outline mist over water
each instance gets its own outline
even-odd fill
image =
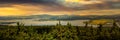
[[[30,25],[34,26],[38,26],[51,25],[56,25],[59,21],[41,21],[29,20],[10,20],[6,21],[0,20],[3,22],[19,22],[25,24],[25,26],[32,26]],[[89,20],[71,20],[69,21],[60,21],[63,26],[64,25],[67,25],[68,22],[72,24],[74,26],[84,26],[84,23],[82,23]],[[11,24],[8,25],[12,25],[15,26],[17,24],[15,23]]]

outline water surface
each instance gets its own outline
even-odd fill
[[[56,25],[59,21],[41,21],[29,20],[9,20],[3,21],[5,20],[0,20],[0,22],[20,22],[26,25],[26,26],[30,26],[31,25],[36,26],[49,25]],[[74,26],[84,26],[84,23],[82,23],[89,20],[71,20],[69,21],[60,21],[63,26],[64,25],[67,25],[68,22],[72,24]],[[16,23],[12,23],[14,24],[9,24],[12,25],[16,25]]]

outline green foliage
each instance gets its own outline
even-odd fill
[[[120,28],[119,27],[115,27],[113,30],[113,27],[102,27],[102,24],[99,24],[98,28],[95,28],[91,26],[92,27],[86,27],[88,28],[77,26],[73,26],[69,23],[65,26],[61,25],[59,21],[59,24],[55,26],[24,26],[24,24],[23,23],[19,23],[18,21],[17,25],[19,26],[12,26],[4,27],[5,30],[0,31],[0,40],[120,40]],[[3,28],[2,25],[0,28]],[[115,25],[114,22],[113,25]]]

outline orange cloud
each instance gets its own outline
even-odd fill
[[[39,12],[37,10],[38,8],[34,6],[30,6],[28,4],[27,6],[16,4],[18,5],[14,4],[12,5],[10,6],[12,7],[0,7],[0,16],[20,16],[31,15],[32,13]]]
[[[0,10],[0,16],[4,16],[15,15],[24,15],[26,12],[22,10],[16,8],[8,7],[1,7]]]
[[[65,0],[65,2],[70,3],[75,3],[86,4],[94,4],[99,3],[103,3],[103,1],[97,1],[99,0],[94,1],[90,1],[82,0]]]
[[[108,15],[119,14],[120,12],[119,11],[120,9],[116,9],[118,10],[114,9],[109,10],[111,9],[101,10],[97,10],[96,12],[96,9],[90,10],[76,10],[71,8],[61,7],[60,5],[60,7],[53,5],[37,5],[23,4],[13,4],[9,7],[0,7],[0,16],[13,16],[11,15],[17,16],[30,15],[35,15],[44,14],[57,15]]]

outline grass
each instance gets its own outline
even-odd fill
[[[96,25],[101,24],[112,23],[113,21],[113,20],[101,19],[97,20],[94,20],[90,21],[90,24],[95,24]]]

